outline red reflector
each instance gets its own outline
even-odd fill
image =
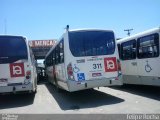
[[[115,79],[115,80],[119,80],[117,76]]]

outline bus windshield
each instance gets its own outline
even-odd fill
[[[23,59],[28,59],[27,50],[27,48],[24,38],[20,37],[6,36],[0,36],[0,64],[9,63],[15,62],[15,61]]]
[[[100,31],[96,30],[98,31],[79,31],[69,32],[69,44],[71,52],[75,57],[88,56],[92,56],[105,55],[109,55],[114,53],[115,49],[115,40],[113,32],[104,31]]]

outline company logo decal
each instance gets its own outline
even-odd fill
[[[105,72],[112,72],[117,71],[116,58],[117,57],[111,57],[109,58],[104,58]]]
[[[11,77],[23,77],[24,75],[24,64],[22,63],[14,63],[10,64],[10,73]]]

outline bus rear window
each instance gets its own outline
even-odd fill
[[[75,32],[69,32],[69,44],[71,52],[75,57],[88,56],[107,55],[109,55],[114,53],[115,49],[115,40],[113,32],[101,31],[77,31]]]
[[[9,63],[11,63],[21,59],[28,59],[27,50],[27,48],[24,38],[20,37],[6,36],[0,36],[0,64]]]

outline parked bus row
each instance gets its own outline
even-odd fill
[[[160,73],[158,68],[160,67],[159,47],[160,43],[159,40],[160,32],[160,28],[155,28],[120,40],[116,43],[113,31],[99,30],[92,29],[84,30],[83,29],[79,30],[67,30],[62,36],[58,43],[50,50],[45,59],[46,63],[46,73],[48,77],[48,80],[58,88],[61,88],[71,92],[74,91],[86,89],[103,86],[110,86],[126,84],[151,85],[156,86],[160,86]],[[117,44],[120,58],[121,67],[120,68],[119,62],[119,58],[117,52],[116,44]],[[120,69],[122,67],[123,80],[121,75]]]
[[[159,40],[160,36],[160,28],[153,29],[128,37],[116,41],[115,38],[114,32],[110,30],[90,29],[69,30],[69,26],[67,26],[66,30],[62,36],[56,44],[50,50],[47,54],[45,58],[45,72],[48,78],[49,82],[55,85],[58,89],[62,89],[66,90],[70,92],[93,88],[97,87],[108,86],[112,86],[126,84],[134,84],[147,85],[160,86],[160,73],[159,69],[160,65],[160,56],[159,58],[160,50],[159,48],[160,44]],[[19,36],[2,36],[1,34],[0,39],[0,93],[24,91],[35,93],[37,88],[37,76],[36,63],[32,51],[27,42],[25,37]]]

